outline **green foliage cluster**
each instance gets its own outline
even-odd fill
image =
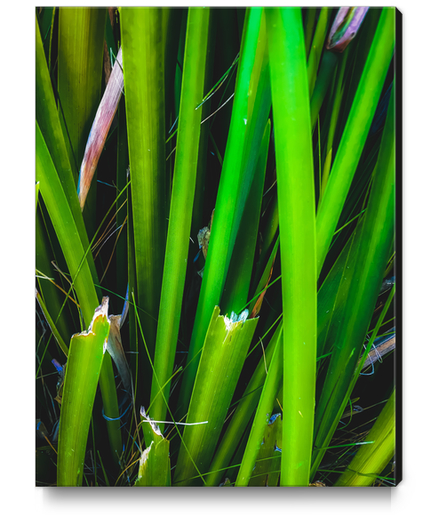
[[[392,352],[381,359],[377,345],[395,342],[395,71],[395,8],[351,10],[326,47],[338,9],[260,8],[121,8],[38,8],[36,14],[36,328],[37,484],[64,486],[281,486],[394,484],[395,451],[395,382]],[[375,347],[378,360],[363,368],[366,358]],[[362,24],[352,28],[360,14]]]

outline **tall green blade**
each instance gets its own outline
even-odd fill
[[[234,486],[248,486],[262,442],[263,435],[271,416],[276,395],[279,390],[281,385],[283,366],[283,345],[280,337],[276,344],[273,358],[271,361],[254,419],[252,427],[236,482]]]
[[[92,319],[94,307],[99,304],[95,290],[90,268],[92,257],[89,252],[84,259],[85,251],[82,241],[79,237],[70,205],[65,195],[63,188],[40,130],[36,121],[36,177],[40,184],[40,191],[46,206],[68,265],[69,271],[74,281],[74,286],[77,292],[84,319],[89,324]]]
[[[89,325],[93,317],[94,307],[99,304],[91,271],[92,255],[84,247],[74,220],[72,211],[38,125],[36,121],[36,178],[40,183],[40,191],[62,249],[76,292],[85,323]],[[114,377],[110,357],[106,355],[101,374],[101,390],[105,413],[108,417],[115,419],[119,416]],[[114,456],[119,455],[122,447],[119,420],[113,420],[107,423],[112,452]]]
[[[137,299],[138,305],[143,311],[142,320],[145,339],[152,357],[154,352],[157,322],[160,300],[168,215],[168,204],[166,196],[165,125],[164,48],[162,34],[162,10],[158,8],[121,8],[120,13],[128,143],[129,147],[130,170],[135,252]],[[150,367],[146,374],[149,380]]]
[[[57,486],[81,486],[83,477],[85,454],[89,428],[97,386],[107,343],[110,325],[108,318],[108,297],[103,297],[101,305],[95,310],[93,319],[87,332],[74,335],[71,339],[64,382],[60,422],[57,465]]]
[[[139,464],[138,476],[134,486],[171,486],[171,469],[169,451],[169,441],[163,437],[159,427],[151,418],[147,416],[144,409],[141,409],[141,414],[143,426],[143,430],[147,447],[142,453]]]
[[[374,482],[378,474],[384,469],[395,452],[395,388],[386,404],[373,426],[366,439],[371,444],[362,445],[344,473],[340,477],[335,484],[335,486],[371,486]]]
[[[281,486],[304,486],[309,484],[314,415],[316,360],[316,322],[317,312],[315,244],[315,213],[314,182],[308,84],[304,38],[300,9],[266,9],[266,17],[268,26],[271,85],[273,104],[279,216],[283,314],[283,397],[284,401],[283,422],[283,447],[281,467]]]
[[[224,316],[220,316],[220,309],[216,306],[206,335],[186,422],[192,425],[186,425],[175,471],[175,483],[179,485],[202,485],[202,479],[192,479],[201,474],[207,472],[219,438],[246,355],[258,321],[257,319],[236,322]]]
[[[331,171],[325,191],[318,211],[316,223],[317,239],[317,269],[319,274],[334,233],[365,143],[373,118],[392,56],[395,42],[395,8],[384,8],[376,32],[374,39],[355,97]]]
[[[172,374],[177,342],[187,265],[187,260],[194,199],[202,114],[202,110],[195,108],[200,104],[204,94],[205,66],[207,50],[210,9],[206,8],[190,8],[188,13],[185,53],[178,131],[171,205],[160,306],[160,311],[157,334],[151,397],[154,403],[151,409],[151,415],[156,420],[164,420],[166,415],[165,399],[169,398],[170,383],[169,379]],[[165,385],[164,396],[160,395],[160,385]]]
[[[260,68],[255,68],[255,56],[259,41],[262,13],[262,8],[251,8],[246,15],[245,27],[233,107],[232,117],[219,187],[211,236],[211,244],[209,245],[205,269],[189,351],[187,368],[184,375],[181,393],[182,410],[186,410],[189,401],[198,364],[196,357],[202,347],[207,329],[215,306],[219,304],[225,281],[238,227],[251,182],[253,170],[249,170],[249,177],[245,176],[243,162],[246,140],[246,136],[251,137],[247,132],[247,122],[252,113],[254,96],[249,91],[256,92]],[[260,43],[262,53],[266,45],[263,39]],[[251,89],[251,83],[256,86]]]
[[[330,11],[328,7],[322,7],[319,17],[308,58],[308,62],[307,65],[309,90],[310,96],[313,93],[316,77],[321,55],[326,36],[330,15]]]
[[[226,467],[228,467],[238,445],[238,435],[243,435],[255,409],[258,404],[267,373],[266,369],[272,361],[276,345],[279,340],[282,327],[282,323],[279,323],[270,342],[266,348],[264,353],[249,382],[242,398],[238,404],[220,443],[217,448],[216,452],[212,461],[210,471],[213,473],[206,477],[207,486],[215,486],[221,483],[223,475],[228,475],[230,472],[222,470]]]
[[[72,167],[68,155],[64,136],[62,131],[59,114],[55,100],[47,64],[45,58],[39,29],[36,23],[36,118],[55,167],[59,176],[81,238],[83,242],[84,246],[88,246],[88,238],[84,223],[80,212],[79,205],[76,201],[76,188],[72,171]],[[95,269],[92,270],[93,276],[96,277]]]
[[[232,311],[239,312],[247,304],[254,261],[261,211],[262,198],[271,129],[271,124],[269,119],[266,124],[266,128],[260,144],[255,147],[259,149],[258,160],[255,167],[253,180],[243,213],[225,285],[225,290],[221,304],[228,313]],[[267,89],[267,104],[264,108],[264,118],[268,117],[270,101],[269,65],[267,71],[267,80],[263,80]],[[256,131],[260,134],[260,130]]]
[[[58,81],[59,107],[64,134],[72,169],[77,173],[84,154],[85,145],[100,100],[101,82],[103,62],[103,46],[105,26],[106,9],[96,8],[72,8],[62,7],[59,12],[58,57]]]
[[[313,457],[313,471],[317,468],[338,422],[337,415],[344,407],[346,402],[345,395],[358,361],[359,355],[374,309],[393,244],[395,217],[395,103],[393,90],[390,102],[369,202],[361,231],[358,252],[351,281],[339,327],[333,342],[334,348],[320,399],[316,408],[315,449]]]

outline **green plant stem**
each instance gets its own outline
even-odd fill
[[[279,337],[269,368],[254,419],[252,427],[235,484],[235,486],[248,486],[262,441],[263,434],[271,416],[275,398],[281,384],[283,367],[283,351],[282,338]]]
[[[262,8],[251,8],[247,13],[236,87],[231,123],[218,193],[211,235],[211,244],[209,245],[204,274],[188,356],[187,368],[184,375],[180,398],[181,408],[184,414],[189,402],[199,361],[196,358],[202,347],[214,308],[220,301],[236,236],[233,226],[238,229],[247,194],[245,186],[246,180],[244,173],[245,169],[242,165],[243,154],[246,142],[246,123],[253,105],[254,96],[248,94],[253,72],[261,73],[254,66],[260,31],[262,12]],[[249,188],[251,183],[251,176],[247,178]]]
[[[395,21],[393,8],[385,8],[382,12],[375,36],[355,97],[331,171],[317,215],[316,223],[317,241],[317,270],[320,272],[332,239],[367,137],[378,102],[389,65],[392,58],[395,40]]]
[[[395,450],[395,388],[367,437],[367,441],[373,442],[368,445],[361,446],[359,450],[349,465],[347,469],[339,478],[334,486],[371,486],[374,482],[377,476],[385,467],[394,454]]]
[[[338,418],[347,401],[345,395],[358,362],[359,355],[380,289],[385,269],[392,250],[394,235],[395,213],[395,113],[394,92],[392,92],[379,155],[369,201],[363,224],[360,229],[358,253],[340,324],[333,343],[334,348],[319,402],[316,408],[315,449],[313,456],[313,472],[317,468],[338,422]]]
[[[136,282],[138,306],[143,310],[142,321],[146,343],[153,360],[162,280],[169,205],[167,197],[166,178],[165,142],[166,138],[165,121],[164,54],[164,45],[162,35],[162,10],[158,8],[131,8],[121,7],[120,12],[128,144],[129,150],[136,275]],[[147,360],[142,375],[148,398],[151,381],[151,368]]]
[[[280,485],[285,486],[306,486],[309,482],[314,416],[316,361],[316,328],[317,308],[315,242],[315,213],[314,180],[307,72],[301,13],[299,9],[266,9],[266,16],[268,28],[271,81],[273,104],[280,234],[280,246],[282,281],[283,325],[283,446]]]
[[[176,349],[187,265],[187,261],[195,188],[202,113],[202,109],[196,109],[204,94],[205,66],[207,48],[210,9],[206,8],[198,9],[190,8],[188,17],[183,78],[178,130],[172,197],[165,257],[165,261],[154,362],[154,372],[151,395],[152,406],[151,415],[155,420],[165,420],[166,410],[164,398],[169,399],[170,382],[168,380],[172,373]],[[159,394],[159,384],[165,384],[164,397]],[[164,424],[160,424],[161,432]]]

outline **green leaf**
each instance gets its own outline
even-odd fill
[[[178,127],[177,144],[168,234],[167,239],[157,335],[151,396],[152,405],[151,414],[157,420],[164,420],[166,415],[165,399],[169,398],[170,383],[169,378],[172,374],[178,336],[186,273],[195,189],[202,114],[202,109],[196,109],[204,95],[204,87],[210,10],[206,8],[199,9],[191,8],[188,15],[182,89]],[[163,395],[159,395],[160,385],[166,384]]]
[[[86,445],[96,391],[109,333],[108,306],[109,299],[104,297],[101,304],[94,312],[94,316],[88,331],[72,336],[70,344],[64,383],[60,421],[57,465],[57,486],[81,486],[83,477]]]
[[[69,159],[76,174],[78,172],[83,156],[87,139],[100,99],[103,58],[106,9],[96,8],[70,8],[64,7],[59,10],[58,55],[58,90],[60,106],[61,120],[69,153]]]
[[[280,334],[282,327],[282,323],[279,323],[277,328],[255,370],[239,403],[238,404],[214,456],[210,469],[211,473],[206,479],[207,486],[213,486],[217,485],[221,482],[223,474],[228,474],[224,470],[229,465],[238,445],[238,435],[244,434],[259,401],[265,381],[267,373],[267,368],[272,361],[276,345],[279,340]]]
[[[371,486],[374,482],[378,474],[384,469],[395,452],[395,433],[396,429],[395,406],[395,388],[366,438],[370,444],[362,445],[344,473],[339,478],[334,486]]]
[[[325,41],[328,26],[330,17],[330,11],[328,7],[322,7],[320,13],[308,58],[307,69],[308,67],[308,82],[310,95],[312,95],[316,79],[317,71],[319,64],[322,51]]]
[[[130,164],[131,194],[133,218],[137,297],[138,306],[143,310],[142,322],[146,342],[153,360],[162,280],[167,228],[168,211],[165,145],[166,136],[165,121],[164,54],[162,32],[162,8],[121,8],[120,13],[128,143]],[[149,386],[151,369],[147,363],[147,370],[143,373]]]
[[[94,306],[99,304],[91,269],[94,265],[91,252],[84,246],[79,234],[71,208],[37,122],[36,123],[36,180],[40,182],[40,191],[63,252],[72,281],[78,297],[85,323],[90,324],[94,310]],[[105,414],[112,419],[117,419],[119,415],[114,376],[109,355],[104,361],[101,377],[101,388]],[[121,454],[121,434],[119,430],[119,420],[113,420],[107,423],[113,455]],[[75,200],[76,204],[78,199],[76,194]],[[82,213],[77,215],[82,217]]]
[[[220,310],[216,305],[208,329],[204,344],[187,417],[187,424],[200,424],[196,425],[186,425],[175,472],[175,484],[180,485],[202,484],[202,480],[194,481],[192,478],[207,471],[223,426],[230,403],[242,369],[247,352],[257,324],[258,319],[237,322],[224,316],[219,316]]]
[[[59,177],[75,221],[78,230],[84,246],[88,246],[88,237],[77,200],[76,188],[71,166],[68,155],[65,141],[55,100],[50,76],[44,54],[38,25],[36,23],[36,118]],[[92,273],[95,278],[95,268]]]
[[[266,448],[262,453],[262,445],[266,443],[264,434],[269,425],[275,398],[281,386],[283,367],[283,345],[280,337],[276,344],[273,358],[271,362],[256,412],[251,430],[243,457],[240,470],[234,486],[248,486],[253,473],[253,468],[259,455],[266,457],[268,449]],[[259,467],[257,467],[256,474],[259,472]],[[263,480],[266,478],[258,478]]]
[[[68,268],[74,282],[74,286],[77,291],[84,319],[87,323],[91,322],[94,306],[98,304],[97,296],[94,287],[93,279],[90,268],[92,259],[91,253],[86,253],[75,223],[73,213],[50,155],[38,123],[36,121],[36,178],[40,185],[40,192],[48,211],[66,260]],[[76,203],[78,197],[75,195]]]
[[[259,157],[256,167],[253,180],[248,198],[245,206],[232,257],[226,282],[225,292],[222,298],[222,305],[228,313],[232,311],[238,312],[244,308],[247,304],[254,261],[254,256],[258,235],[259,224],[261,212],[261,206],[271,128],[271,122],[268,120],[262,140],[259,146]],[[269,88],[269,74],[268,76],[268,90]]]
[[[284,451],[282,455],[281,486],[305,486],[309,484],[314,416],[316,364],[316,329],[317,307],[315,245],[315,213],[314,180],[308,86],[304,40],[300,8],[275,9],[267,8],[266,14],[269,36],[269,52],[273,106],[280,236],[280,249],[282,280],[283,326],[283,397],[284,401],[283,424]]]
[[[220,302],[239,225],[253,175],[253,169],[248,169],[248,177],[243,161],[248,157],[245,153],[248,138],[254,136],[246,128],[253,112],[254,100],[256,91],[267,39],[262,38],[261,29],[262,8],[252,8],[247,11],[233,107],[232,117],[217,198],[211,234],[211,244],[209,245],[204,274],[188,356],[187,368],[184,374],[181,393],[181,408],[185,411],[189,401],[197,368],[198,362],[195,358],[202,348],[207,328],[215,307]],[[258,47],[260,58],[256,60],[256,54]]]
[[[392,58],[395,41],[395,8],[384,8],[379,23],[371,49],[344,129],[343,134],[319,208],[316,221],[317,243],[317,269],[319,274],[321,269],[333,236],[366,140],[380,96],[389,65]]]
[[[161,432],[158,426],[151,418],[147,416],[143,407],[141,410],[141,416],[143,420],[143,429],[145,437],[145,441],[148,442],[147,447],[142,453],[139,464],[138,476],[134,486],[171,486],[171,469],[169,453],[169,441],[163,437]]]
[[[340,324],[333,343],[334,347],[325,381],[316,411],[315,444],[316,449],[313,456],[313,471],[317,468],[338,422],[338,416],[344,408],[347,401],[345,395],[356,367],[362,346],[374,309],[393,244],[395,217],[395,113],[394,92],[392,92],[379,155],[369,202],[360,234],[359,247],[350,286],[340,320]]]
[[[281,458],[280,452],[282,452],[282,422],[281,413],[276,413],[268,423],[264,431],[261,445],[257,456],[255,469],[249,483],[249,486],[277,486],[278,482]]]

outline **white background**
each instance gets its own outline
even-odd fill
[[[34,5],[27,2],[1,4],[2,59],[1,88],[2,95],[1,180],[2,247],[1,252],[1,316],[0,362],[1,394],[0,486],[3,512],[8,513],[28,513],[65,515],[71,513],[142,513],[147,510],[174,514],[231,513],[238,511],[250,513],[278,512],[333,514],[424,513],[429,505],[430,451],[430,400],[428,396],[431,340],[428,329],[430,313],[429,289],[430,233],[430,151],[431,147],[430,114],[430,62],[431,10],[428,3],[402,0],[395,4],[403,14],[403,200],[403,318],[404,322],[403,341],[403,480],[397,489],[228,489],[75,489],[35,488],[34,381],[34,146],[35,136]],[[387,2],[374,2],[366,5],[394,6]],[[302,1],[300,6],[316,6],[315,2]],[[235,2],[235,5],[250,5],[254,3]],[[340,5],[332,1],[320,5]],[[189,1],[183,5],[200,5]],[[107,5],[93,1],[91,5]]]

